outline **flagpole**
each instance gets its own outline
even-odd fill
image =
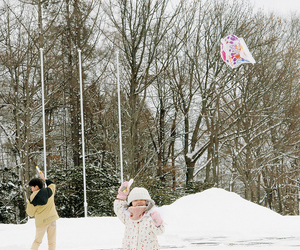
[[[119,125],[119,141],[120,159],[121,177],[121,183],[123,183],[123,166],[122,149],[122,135],[121,118],[121,108],[120,87],[119,70],[119,53],[117,50],[117,78],[118,96],[118,107]]]
[[[45,119],[45,111],[44,94],[44,79],[43,62],[43,48],[40,48],[40,52],[41,68],[41,76],[42,94],[42,105],[43,123],[43,140],[44,158],[44,175],[46,179],[47,177],[47,170],[46,153],[46,136]]]
[[[82,143],[82,150],[83,168],[83,173],[84,191],[84,214],[86,218],[87,216],[87,205],[88,207],[86,196],[86,181],[85,162],[85,150],[84,131],[84,125],[83,106],[83,92],[82,79],[82,75],[81,56],[81,50],[78,50],[79,58],[79,70],[80,88],[80,94],[81,112],[81,125]]]

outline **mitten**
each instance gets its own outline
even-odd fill
[[[127,196],[129,193],[129,182],[127,181],[123,183],[118,190],[118,194],[117,197],[120,201],[121,200],[125,201],[127,197]]]
[[[163,220],[160,215],[158,211],[153,211],[151,214],[151,218],[152,218],[155,225],[155,226],[159,227],[163,222]]]

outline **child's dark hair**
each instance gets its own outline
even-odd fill
[[[37,178],[34,178],[29,182],[29,186],[38,186],[41,190],[43,186],[43,183],[41,179]]]

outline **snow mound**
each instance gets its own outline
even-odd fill
[[[164,212],[164,218],[167,225],[167,229],[172,233],[178,234],[184,227],[186,235],[193,235],[197,237],[200,235],[209,235],[224,232],[231,234],[252,234],[256,232],[275,231],[282,227],[282,223],[277,223],[285,218],[284,217],[271,210],[244,199],[235,193],[226,191],[227,190],[216,188],[212,188],[199,193],[186,196],[179,199],[172,204],[162,208]]]

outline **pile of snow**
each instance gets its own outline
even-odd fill
[[[271,248],[275,250],[290,247],[300,247],[300,220],[299,216],[287,217],[282,216],[268,209],[245,200],[235,193],[228,192],[222,189],[213,188],[200,193],[189,195],[179,199],[170,205],[161,207],[160,209],[166,224],[166,233],[158,237],[162,249],[174,248],[181,249],[197,249],[199,248],[203,250],[216,248],[226,250],[235,246],[239,249],[255,249],[263,246],[264,250]],[[115,217],[88,217],[90,218],[68,219],[62,218],[57,221],[57,250],[88,250],[111,249],[120,249],[124,231],[124,225]],[[0,250],[12,250],[29,249],[33,241],[35,233],[34,219],[30,219],[28,223],[24,225],[8,225],[0,224]],[[47,250],[46,236],[39,250]]]
[[[206,235],[224,233],[232,235],[233,233],[237,234],[252,233],[259,232],[260,235],[263,232],[277,232],[281,229],[284,222],[284,217],[269,209],[258,205],[242,198],[237,194],[216,188],[212,188],[203,192],[183,197],[168,206],[163,206],[165,220],[169,226],[169,230],[179,233],[184,228],[184,233],[186,234],[200,236]]]

